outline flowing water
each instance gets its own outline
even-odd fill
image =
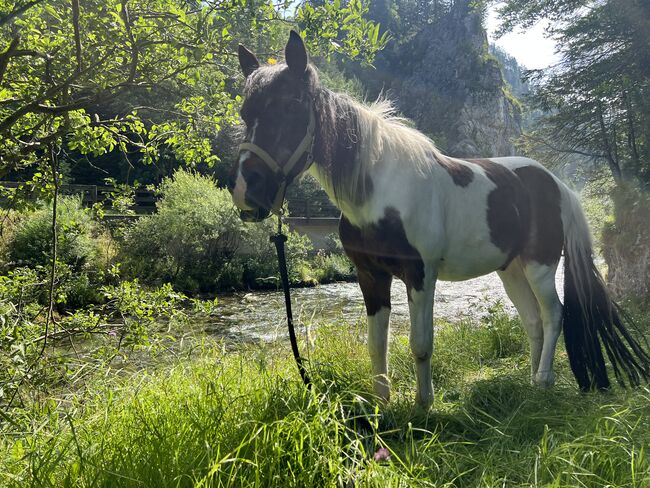
[[[286,337],[286,319],[283,293],[279,291],[262,291],[258,292],[227,294],[219,297],[219,313],[206,324],[207,332],[237,341],[271,341]],[[297,326],[340,321],[354,322],[365,317],[362,295],[357,283],[335,283],[308,288],[296,288],[291,291],[294,317]],[[437,282],[434,317],[455,321],[465,318],[479,318],[487,314],[496,302],[501,302],[508,313],[514,314],[515,310],[508,298],[496,273],[461,282]],[[408,309],[406,289],[401,281],[394,280],[392,288],[392,303],[391,326],[399,328],[408,326]],[[561,264],[556,279],[558,290],[562,290]]]

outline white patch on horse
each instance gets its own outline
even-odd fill
[[[423,291],[410,290],[409,311],[411,326],[409,340],[411,351],[415,362],[416,376],[416,401],[425,407],[432,403],[434,394],[431,372],[431,360],[433,352],[433,309],[435,286],[435,277],[430,269],[425,275]]]
[[[562,305],[558,296],[555,284],[555,277],[558,263],[548,266],[532,262],[524,265],[524,273],[537,300],[539,307],[543,325],[543,344],[538,368],[533,379],[534,383],[540,386],[547,387],[552,386],[555,381],[555,375],[553,371],[553,362],[556,345],[562,328]]]
[[[239,209],[244,210],[252,210],[253,208],[249,206],[246,202],[245,198],[247,189],[247,185],[245,180],[240,171],[239,170],[234,188],[232,192],[232,197],[235,204]]]
[[[376,394],[385,401],[389,401],[390,389],[390,384],[388,376],[388,345],[390,308],[383,306],[373,315],[368,317],[368,347],[372,370],[374,389]]]
[[[245,161],[251,157],[252,153],[246,150],[240,153],[240,156],[238,162],[238,170],[235,185],[232,191],[232,197],[235,204],[240,210],[253,210],[246,202],[245,199],[247,188],[247,184],[242,172],[242,166]],[[251,135],[248,142],[254,143],[255,134],[260,119],[255,119],[251,131]]]

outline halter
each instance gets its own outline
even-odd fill
[[[303,173],[310,167],[313,162],[313,154],[312,154],[315,137],[315,115],[312,107],[310,103],[309,110],[309,121],[305,135],[284,166],[279,165],[276,161],[266,150],[251,142],[245,142],[239,145],[239,152],[247,150],[259,157],[275,174],[280,179],[280,185],[275,199],[271,207],[271,211],[277,214],[281,214],[286,188],[291,181]],[[307,156],[306,164],[292,180],[288,179],[289,175],[298,161],[305,153]]]

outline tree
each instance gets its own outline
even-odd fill
[[[529,75],[537,87],[534,97],[535,104],[547,112],[540,126],[527,137],[528,148],[544,151],[546,157],[562,163],[578,155],[592,160],[599,166],[604,165],[617,183],[631,181],[646,186],[650,185],[650,101],[647,94],[650,89],[650,4],[642,0],[612,0],[587,2],[576,0],[508,0],[500,10],[503,32],[518,26],[527,27],[541,19],[549,19],[555,22],[548,32],[557,39],[562,59],[558,65],[547,71],[535,71]]]
[[[188,163],[213,162],[218,159],[209,138],[237,122],[239,72],[234,54],[237,41],[243,41],[274,58],[293,22],[287,17],[291,3],[255,0],[50,0],[0,1],[0,137],[0,177],[9,171],[42,165],[32,182],[51,181],[56,169],[55,156],[62,151],[74,151],[96,157],[118,149],[126,156],[137,152],[147,163],[157,159],[161,147],[171,148],[177,158]],[[309,43],[325,56],[336,51],[354,57],[370,59],[382,43],[375,35],[375,25],[362,18],[364,7],[358,0],[342,9],[330,2],[318,8],[300,9],[295,13],[298,20],[309,19],[307,34],[314,34]],[[341,39],[339,43],[322,43],[321,37]],[[142,94],[149,94],[149,104],[141,106]],[[107,114],[96,108],[111,106]]]

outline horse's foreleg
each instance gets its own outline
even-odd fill
[[[368,347],[371,363],[374,389],[376,394],[385,401],[389,401],[390,393],[390,385],[388,377],[388,345],[390,306],[390,291],[392,276],[384,272],[363,270],[358,267],[359,283],[363,294],[367,312],[368,332]]]
[[[426,273],[422,290],[409,289],[409,308],[411,325],[409,342],[415,363],[417,388],[416,399],[417,403],[426,408],[432,404],[434,394],[431,373],[431,360],[433,349],[433,305],[435,286],[435,277],[429,276],[434,273]]]

